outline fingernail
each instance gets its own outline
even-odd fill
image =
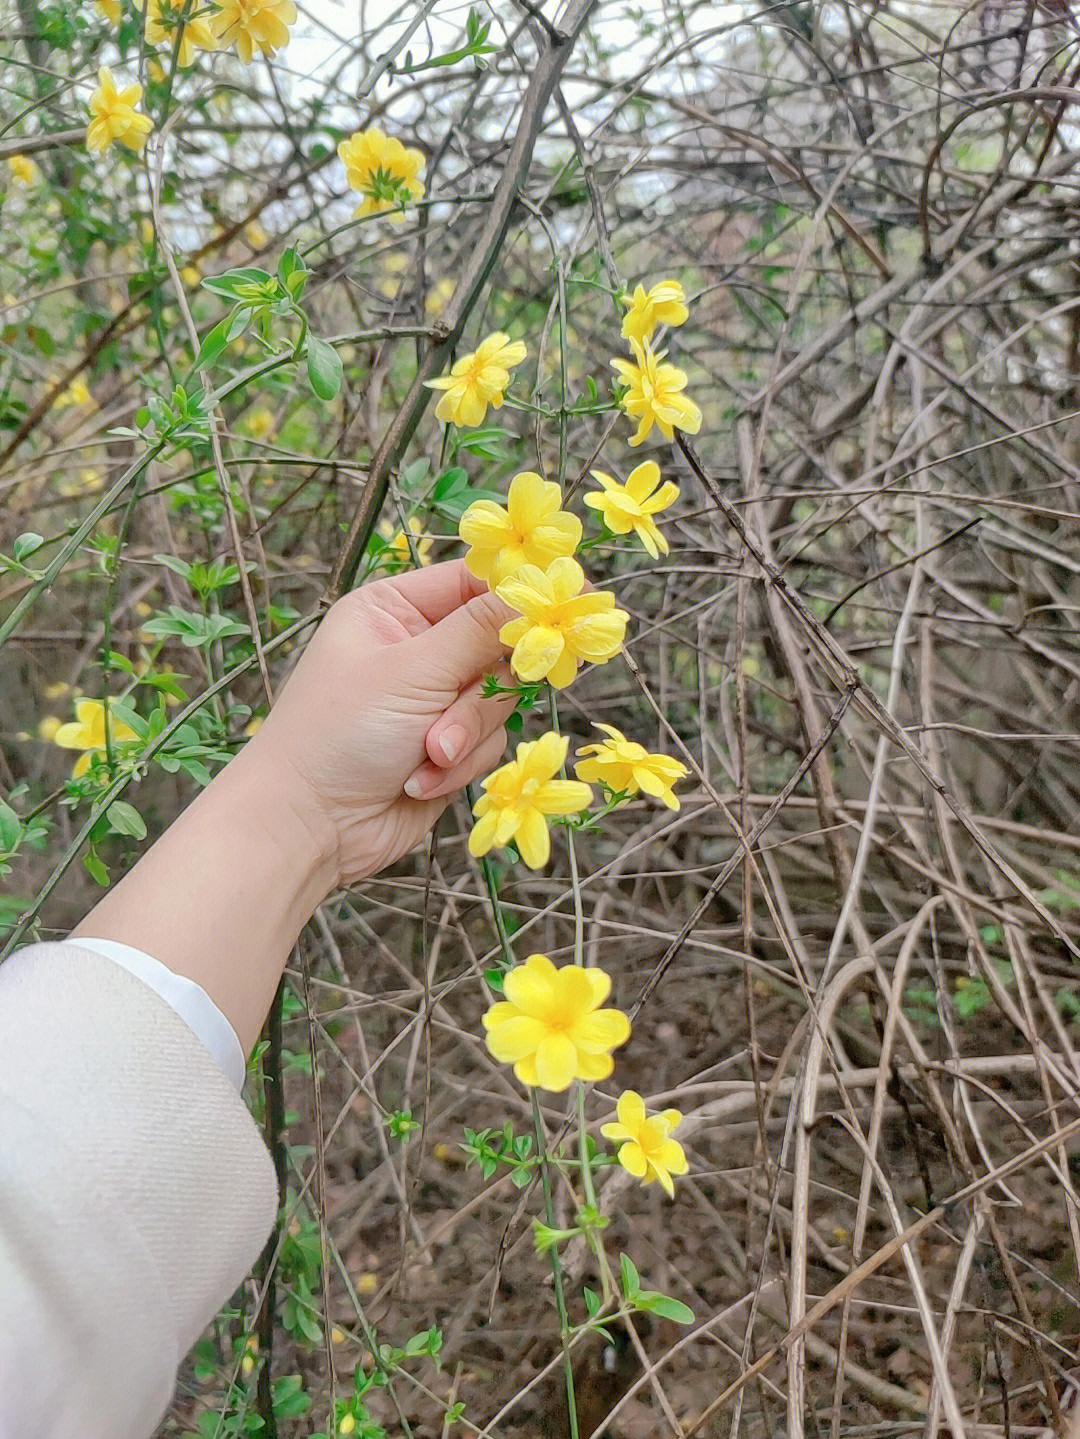
[[[446,757],[452,762],[460,756],[464,749],[467,739],[467,733],[461,725],[452,725],[439,737],[439,745]]]
[[[423,798],[423,794],[421,786],[419,782],[415,777],[411,777],[404,785],[404,792],[408,797],[419,800]]]

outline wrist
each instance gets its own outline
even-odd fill
[[[338,885],[340,873],[338,831],[321,800],[300,770],[273,746],[256,736],[226,768],[218,782],[228,781],[251,820],[281,848],[284,860],[296,877],[298,893],[310,902],[311,912]]]

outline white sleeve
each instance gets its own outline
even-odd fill
[[[114,940],[81,937],[68,939],[66,943],[93,950],[125,968],[158,993],[190,1027],[221,1066],[238,1092],[242,1090],[246,1071],[245,1056],[238,1037],[231,1024],[203,988],[194,981],[176,973],[142,950]]]
[[[273,1166],[257,1127],[221,1068],[185,1021],[145,982],[109,958],[75,944],[44,944],[21,950],[0,967],[0,1439],[149,1439],[168,1406],[179,1363],[212,1316],[246,1276],[271,1231],[278,1201]]]

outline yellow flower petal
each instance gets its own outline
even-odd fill
[[[535,809],[527,809],[522,815],[515,833],[514,837],[523,861],[530,869],[537,870],[546,865],[550,856],[550,838],[546,821],[541,813]]]
[[[575,1046],[565,1034],[549,1030],[536,1050],[535,1059],[538,1086],[553,1092],[561,1092],[568,1088],[575,1076],[577,1053]]]

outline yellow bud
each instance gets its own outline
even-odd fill
[[[243,730],[243,734],[248,737],[254,736],[261,727],[264,722],[264,716],[258,715],[254,715],[249,721]]]
[[[356,1285],[358,1293],[365,1296],[373,1294],[378,1287],[378,1277],[375,1273],[369,1272],[360,1275]]]
[[[347,1413],[341,1420],[338,1425],[338,1434],[350,1434],[355,1430],[356,1422],[354,1415]]]
[[[341,1329],[335,1326],[331,1331],[331,1341],[335,1344],[341,1344],[346,1342],[347,1336]]]
[[[71,685],[65,681],[58,681],[44,686],[42,693],[45,698],[51,700],[66,697],[71,691]]]
[[[144,244],[148,245],[152,243],[154,238],[154,228],[151,220],[144,217],[139,224],[140,236]]]
[[[198,266],[194,264],[187,264],[179,270],[180,277],[184,284],[189,288],[195,288],[200,284],[201,278],[201,272]]]
[[[57,716],[47,715],[39,723],[37,732],[39,738],[47,742],[52,742],[57,732],[61,728],[62,722]]]

